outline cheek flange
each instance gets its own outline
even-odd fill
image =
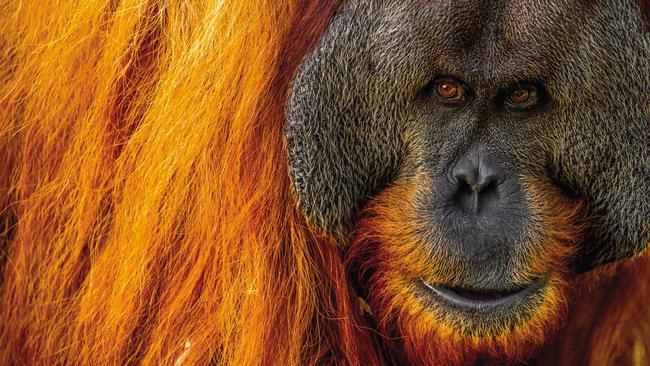
[[[299,203],[309,222],[329,233],[341,236],[349,230],[357,212],[380,188],[392,179],[401,159],[401,142],[396,121],[400,120],[400,103],[395,101],[395,93],[388,88],[376,86],[381,82],[369,53],[368,40],[372,38],[366,22],[359,22],[357,5],[351,4],[345,6],[334,19],[314,51],[301,66],[294,81],[287,107],[284,131],[287,145],[289,172],[295,186]]]

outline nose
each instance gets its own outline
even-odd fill
[[[505,180],[507,175],[506,171],[497,162],[497,161],[486,154],[478,151],[474,151],[467,154],[456,163],[451,172],[455,203],[459,205],[464,212],[469,213],[478,214],[483,210],[489,207],[496,206],[499,202],[499,184]]]
[[[497,155],[484,148],[476,146],[468,151],[447,166],[437,178],[437,189],[432,200],[434,215],[431,216],[435,225],[448,241],[450,253],[463,253],[454,259],[473,268],[480,268],[488,273],[496,268],[510,268],[503,251],[515,248],[532,223],[529,203],[524,197],[524,188],[515,171],[509,169],[505,162],[513,161],[514,157],[506,156],[507,152]]]

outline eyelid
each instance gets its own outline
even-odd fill
[[[431,84],[431,91],[435,96],[441,104],[449,106],[459,106],[464,104],[467,102],[469,95],[469,90],[463,82],[457,79],[450,77],[442,77],[433,80]],[[459,98],[455,99],[451,99],[445,98],[438,93],[438,86],[445,82],[452,83],[456,85],[459,91]]]
[[[525,83],[527,84],[520,84],[509,88],[504,91],[506,92],[502,94],[502,105],[507,108],[513,110],[524,110],[528,109],[533,108],[541,104],[543,97],[544,93],[542,88],[533,83],[531,84]],[[529,97],[527,101],[523,103],[515,103],[510,101],[510,95],[514,92],[522,89],[527,89],[529,93]]]
[[[515,103],[513,104],[521,105],[529,103],[531,100],[536,98],[537,96],[537,91],[533,88],[527,87],[523,87],[525,88],[520,88],[512,90],[508,93],[508,100],[510,100]],[[515,102],[512,98],[516,92],[520,92],[518,91],[525,91],[528,93],[526,101],[519,103]]]

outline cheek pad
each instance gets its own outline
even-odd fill
[[[379,80],[370,54],[368,42],[370,29],[367,23],[355,21],[360,10],[348,5],[337,15],[314,51],[301,66],[294,80],[287,108],[284,132],[288,151],[289,169],[302,209],[311,223],[332,234],[341,234],[348,230],[357,211],[378,188],[387,181],[396,168],[399,160],[400,142],[394,109],[396,104],[386,102],[391,96],[387,89],[377,87]]]

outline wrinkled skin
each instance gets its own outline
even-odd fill
[[[289,155],[289,169],[304,213],[312,225],[348,243],[365,206],[387,187],[400,187],[409,182],[408,194],[402,198],[417,222],[404,222],[411,227],[412,251],[419,252],[433,264],[446,268],[446,284],[464,288],[511,290],[521,284],[521,264],[541,252],[555,221],[531,191],[541,188],[553,202],[574,202],[582,208],[570,224],[581,228],[579,242],[570,264],[571,273],[583,273],[605,263],[626,259],[642,251],[650,241],[650,36],[645,22],[635,2],[616,0],[593,2],[566,0],[521,2],[509,1],[346,1],[313,52],[306,58],[295,78],[287,110],[285,130]],[[440,80],[451,80],[465,89],[465,99],[460,103],[448,105],[436,93]],[[521,88],[535,91],[534,103],[521,108],[510,104],[510,95]],[[480,194],[466,189],[473,173],[495,177]],[[456,269],[462,278],[448,275]]]

